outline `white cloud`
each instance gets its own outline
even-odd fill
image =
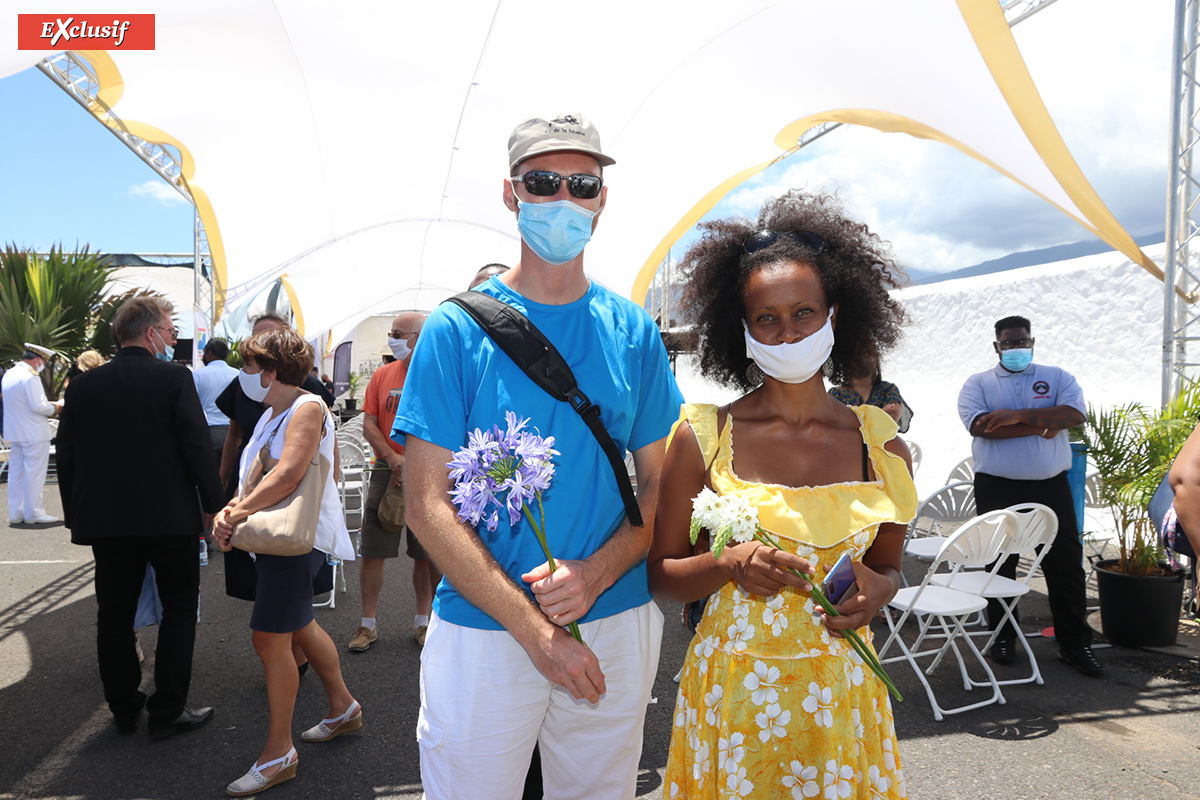
[[[958,269],[1009,253],[1088,239],[1092,234],[1044,200],[986,166],[943,144],[846,125],[742,186],[715,209],[716,215],[740,214],[754,218],[763,202],[795,187],[835,191],[851,214],[893,245],[897,259],[906,266],[937,271]],[[1057,3],[1017,26],[1013,31],[1039,93],[1079,166],[1107,206],[1133,236],[1163,230],[1165,212],[1170,45],[1173,5],[1169,0],[1147,0],[1135,7],[1116,0]]]
[[[165,206],[171,207],[180,205],[189,202],[177,190],[161,180],[148,180],[142,183],[131,186],[128,190],[129,195],[147,197]]]

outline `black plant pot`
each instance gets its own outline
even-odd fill
[[[352,412],[356,410],[357,402],[356,398],[344,398],[343,401],[344,407],[347,411]]]
[[[1096,571],[1102,624],[1105,637],[1113,644],[1130,647],[1169,647],[1176,643],[1181,611],[1184,576],[1183,572],[1168,577],[1127,575],[1106,569],[1119,564],[1117,560],[1098,561]]]

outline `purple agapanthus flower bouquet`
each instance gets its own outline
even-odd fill
[[[546,541],[542,492],[549,488],[554,472],[552,457],[559,453],[553,449],[554,437],[543,437],[524,429],[530,419],[519,419],[515,412],[505,412],[506,431],[497,426],[486,432],[477,428],[468,435],[468,444],[458,451],[447,465],[454,487],[450,494],[458,510],[458,518],[474,527],[483,522],[489,532],[497,530],[502,509],[508,514],[510,525],[515,527],[523,514],[529,522],[545,555],[551,572],[558,568]],[[578,625],[573,621],[568,627],[575,638],[582,643]],[[529,505],[536,499],[540,519],[534,518]]]

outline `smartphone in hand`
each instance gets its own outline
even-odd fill
[[[831,604],[837,605],[845,598],[856,585],[856,580],[852,568],[852,559],[849,553],[843,553],[828,574],[822,584],[822,591]]]

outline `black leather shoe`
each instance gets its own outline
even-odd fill
[[[114,722],[120,735],[125,736],[131,735],[136,732],[138,721],[145,706],[146,700],[146,696],[143,692],[138,692],[135,697],[134,702],[136,709],[131,712],[127,711],[123,713],[114,713]]]
[[[1059,658],[1064,661],[1086,676],[1097,678],[1104,676],[1105,668],[1096,658],[1093,651],[1090,647],[1085,646],[1073,648],[1059,648]]]
[[[163,739],[179,733],[197,728],[209,721],[213,715],[214,711],[213,707],[191,708],[185,707],[182,713],[172,722],[165,726],[157,727],[152,726],[149,730],[149,738],[154,739]]]
[[[997,640],[991,647],[988,654],[991,659],[998,664],[1007,666],[1014,664],[1016,657],[1015,641],[1011,640]]]

